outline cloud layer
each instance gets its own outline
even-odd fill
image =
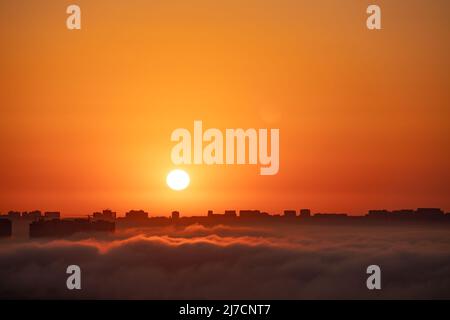
[[[80,237],[64,241],[36,241],[2,240],[0,244],[0,298],[86,298],[159,299],[245,299],[388,298],[450,298],[450,234],[444,229],[311,227],[296,228],[280,227],[273,229],[242,228],[222,226],[211,228],[196,225],[185,228],[144,229],[119,232],[115,235],[92,239]],[[366,287],[366,267],[372,264],[380,265],[382,272],[382,291],[369,291]],[[72,264],[80,265],[82,272],[82,290],[69,291],[66,287],[66,267]]]

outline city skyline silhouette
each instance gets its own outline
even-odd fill
[[[293,226],[312,225],[323,225],[332,227],[338,225],[367,226],[405,225],[424,226],[433,225],[450,226],[450,213],[446,213],[438,208],[417,208],[416,210],[406,209],[389,211],[385,209],[381,210],[369,210],[366,215],[358,216],[352,216],[345,213],[311,213],[311,209],[301,209],[297,211],[292,209],[284,210],[282,214],[272,214],[258,210],[226,210],[222,213],[216,213],[212,210],[208,210],[207,216],[182,216],[179,211],[173,211],[170,217],[158,216],[151,216],[145,210],[131,210],[125,213],[125,216],[119,217],[116,212],[106,209],[100,212],[95,212],[83,218],[75,218],[61,217],[60,212],[42,212],[38,210],[27,212],[10,211],[5,215],[0,215],[0,237],[10,237],[14,235],[14,225],[21,222],[23,227],[28,225],[29,230],[28,234],[30,238],[47,237],[61,237],[70,236],[79,233],[113,232],[118,228],[123,229],[137,227],[159,227],[172,225],[185,226],[200,224],[205,226],[224,225],[242,225],[251,226],[264,225],[269,227],[284,224]]]

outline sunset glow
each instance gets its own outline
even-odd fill
[[[365,26],[367,3],[357,2],[345,7],[338,1],[253,1],[245,6],[239,1],[82,1],[83,25],[81,30],[67,31],[65,5],[44,1],[2,1],[0,8],[1,57],[0,164],[0,211],[59,210],[65,215],[86,214],[95,209],[110,207],[122,214],[131,208],[145,209],[156,215],[169,215],[175,204],[185,214],[206,214],[207,210],[259,208],[273,213],[288,208],[310,207],[319,212],[346,212],[357,215],[373,208],[399,209],[432,206],[450,210],[450,154],[449,37],[448,0],[432,6],[425,1],[383,1],[383,29],[369,32]],[[165,184],[165,177],[172,168],[171,151],[177,143],[170,140],[172,132],[178,128],[193,130],[194,120],[202,120],[205,129],[216,128],[225,134],[227,128],[280,128],[279,169],[276,175],[260,176],[260,165],[192,165],[187,169],[196,182],[186,192],[174,193]]]
[[[450,0],[346,0],[115,0],[46,0],[32,1],[0,0],[0,300],[39,301],[27,308],[26,303],[10,303],[11,312],[1,309],[6,316],[29,308],[44,317],[65,315],[52,305],[71,300],[101,302],[98,318],[142,316],[176,319],[288,319],[330,310],[329,320],[350,313],[364,319],[368,313],[382,319],[388,311],[381,305],[370,305],[355,313],[351,307],[320,307],[315,300],[450,300]],[[69,311],[79,318],[96,316],[72,303]],[[411,312],[432,319],[436,306],[423,305],[424,312]],[[143,302],[129,306],[121,304],[132,299]],[[402,318],[411,307],[400,304]]]
[[[166,181],[168,186],[172,189],[178,191],[182,190],[187,188],[190,182],[190,178],[188,174],[184,171],[179,169],[178,169],[171,171],[167,176]]]

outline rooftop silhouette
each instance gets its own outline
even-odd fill
[[[411,223],[420,225],[429,224],[442,224],[450,226],[450,214],[438,208],[419,208],[417,209],[406,209],[389,211],[385,209],[377,210],[369,210],[366,215],[358,216],[351,216],[346,213],[318,213],[312,214],[310,209],[290,209],[284,210],[282,214],[271,214],[255,209],[238,210],[229,209],[220,214],[208,209],[207,216],[182,216],[179,211],[173,211],[170,217],[152,216],[144,210],[131,210],[125,213],[125,217],[117,217],[117,213],[109,209],[105,209],[101,212],[95,212],[85,218],[61,218],[60,212],[42,212],[38,210],[27,212],[10,211],[4,215],[0,215],[0,237],[11,237],[14,223],[22,222],[29,224],[29,234],[30,238],[39,237],[63,237],[82,232],[88,233],[99,232],[114,232],[116,228],[124,228],[144,226],[157,226],[202,224],[209,226],[219,224],[245,225],[272,224],[312,225],[316,224],[332,226],[337,225],[386,225]]]

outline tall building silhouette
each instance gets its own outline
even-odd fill
[[[283,212],[284,217],[292,218],[297,216],[297,214],[295,210],[284,210],[284,214]]]
[[[311,210],[309,209],[300,209],[300,217],[303,218],[307,218],[311,217]]]
[[[148,219],[148,213],[142,210],[131,210],[126,213],[126,219],[131,220],[144,220]]]
[[[171,215],[171,217],[174,221],[175,220],[180,218],[180,214],[179,211],[173,211]]]
[[[26,220],[32,221],[36,221],[42,218],[42,214],[41,211],[37,210],[29,212],[23,212],[22,214],[22,218]]]
[[[12,233],[12,223],[10,220],[6,219],[0,219],[0,237],[11,237]]]
[[[106,209],[101,212],[94,212],[93,215],[93,219],[97,221],[101,220],[106,221],[114,221],[116,218],[116,213],[109,209]]]
[[[60,219],[60,212],[54,211],[56,212],[52,212],[48,211],[44,213],[44,218],[47,219],[51,220],[54,219]]]
[[[57,238],[70,236],[76,233],[109,232],[115,232],[115,223],[107,221],[93,221],[89,219],[52,219],[50,220],[40,220],[31,223],[29,227],[29,234],[31,238],[48,237],[53,237]]]

